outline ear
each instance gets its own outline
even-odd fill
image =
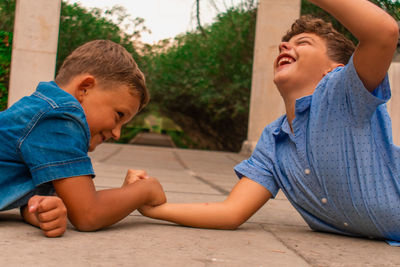
[[[330,67],[325,70],[323,74],[323,77],[336,68],[342,66],[343,68],[344,64],[340,63],[333,63]]]
[[[84,75],[77,81],[76,85],[75,96],[80,103],[82,103],[86,97],[96,85],[96,79],[91,75]]]

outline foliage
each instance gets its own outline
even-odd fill
[[[79,4],[69,4],[63,1],[60,22],[59,42],[58,47],[57,69],[60,67],[66,56],[79,46],[89,41],[97,39],[108,39],[120,44],[126,48],[133,56],[138,61],[140,61],[140,57],[135,49],[135,44],[139,43],[140,39],[140,32],[147,30],[143,25],[143,19],[139,18],[131,19],[124,8],[120,6],[114,6],[112,9],[103,11],[102,9],[94,8],[89,10],[80,6]],[[127,33],[128,27],[124,27],[124,23],[129,23],[133,29],[131,33]]]
[[[9,32],[13,32],[14,21],[15,1],[16,0],[0,0],[0,28],[2,31]]]
[[[9,76],[11,59],[12,35],[10,32],[0,31],[0,111],[7,108],[8,92]]]
[[[10,70],[12,41],[12,35],[14,20],[15,1],[9,0],[2,0],[0,3],[0,66],[0,111],[6,109],[7,105],[8,95],[9,74]]]
[[[252,69],[255,23],[256,11],[239,8],[234,8],[218,16],[214,24],[203,28],[205,34],[198,32],[193,32],[177,37],[174,43],[163,42],[162,47],[154,47],[144,56],[144,63],[148,86],[151,90],[153,104],[156,103],[161,113],[173,119],[193,141],[198,147],[211,149],[239,151],[242,141],[246,138]]]
[[[376,4],[393,16],[397,21],[400,21],[400,1],[396,0],[369,0],[372,2]]]
[[[240,9],[232,9],[218,17],[217,22],[207,28],[200,24],[197,32],[192,32],[176,38],[175,42],[164,41],[153,47],[147,47],[148,51],[145,57],[145,67],[149,87],[152,92],[152,105],[157,104],[160,111],[171,118],[196,142],[198,147],[237,151],[246,135],[251,78],[251,70],[254,41],[255,10],[246,11]],[[340,23],[327,13],[309,2],[302,0],[302,14],[313,14],[332,22],[333,26],[357,44],[357,40]],[[388,0],[371,0],[398,19],[399,3]],[[197,7],[196,13],[199,25],[199,1],[194,1]],[[253,1],[244,1],[250,3]]]

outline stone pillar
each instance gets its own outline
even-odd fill
[[[281,115],[285,113],[285,109],[283,101],[273,82],[273,63],[278,53],[278,46],[282,37],[287,31],[291,25],[300,15],[301,0],[260,0],[258,6],[256,26],[256,32],[254,54],[252,83],[247,140],[243,144],[241,153],[250,154],[254,148],[265,126],[275,120]]]
[[[61,4],[61,0],[17,0],[16,4],[12,55],[10,77],[9,90],[8,107],[21,98],[34,92],[39,81],[49,81],[54,79],[59,27]]]

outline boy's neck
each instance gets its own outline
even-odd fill
[[[296,100],[306,96],[312,95],[315,89],[316,85],[312,85],[304,88],[296,88],[294,91],[292,87],[290,90],[285,90],[282,88],[278,88],[284,101],[285,105],[287,119],[290,127],[293,133],[292,124],[292,123],[295,118],[295,110]]]

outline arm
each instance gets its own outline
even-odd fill
[[[140,208],[140,212],[144,215],[157,219],[165,220],[179,224],[188,226],[204,228],[229,229],[234,229],[238,227],[247,220],[270,199],[271,193],[264,187],[250,179],[243,177],[235,186],[226,200],[218,203],[205,203],[183,204],[171,204],[167,203],[156,207],[150,207],[148,206]]]
[[[29,199],[28,203],[29,204],[21,208],[21,214],[26,222],[41,229],[47,237],[57,237],[63,235],[66,229],[67,221],[67,213],[66,208],[64,204],[61,199],[55,196],[40,196],[36,195]]]
[[[358,74],[365,87],[372,92],[383,80],[391,63],[397,45],[399,32],[398,26],[395,20],[388,14],[377,6],[366,0],[309,0],[332,15],[346,27],[359,41],[359,43],[354,54],[354,64]]]
[[[73,225],[78,229],[82,231],[93,231],[113,224],[119,221],[128,215],[137,208],[143,205],[160,205],[166,201],[164,192],[159,182],[154,178],[141,179],[132,184],[127,184],[119,188],[96,191],[94,184],[90,176],[80,176],[78,177],[68,178],[52,181],[58,195],[62,198],[68,210],[68,217]]]

